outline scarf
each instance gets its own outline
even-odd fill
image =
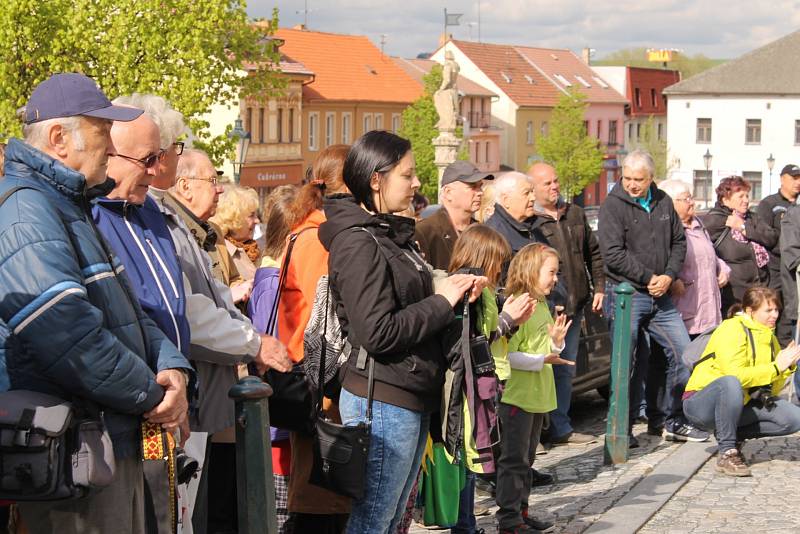
[[[734,240],[741,243],[749,243],[753,249],[758,268],[763,268],[769,263],[769,253],[764,246],[754,241],[748,240],[746,236],[739,230],[731,229],[731,235]]]
[[[234,239],[231,235],[226,238],[238,248],[244,250],[247,256],[254,265],[258,264],[261,254],[257,242],[252,239],[241,241]]]

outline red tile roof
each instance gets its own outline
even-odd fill
[[[451,42],[462,51],[473,63],[519,106],[537,106],[550,107],[555,106],[561,93],[546,77],[520,55],[513,46],[454,40]]]
[[[421,86],[389,57],[385,55],[364,36],[355,36],[282,28],[274,36],[285,41],[280,50],[288,59],[299,62],[315,74],[314,81],[303,87],[303,98],[307,101],[323,100],[340,101],[411,103],[422,94]]]
[[[514,48],[521,56],[534,65],[560,90],[566,90],[570,87],[577,89],[586,96],[589,103],[606,103],[623,104],[627,103],[626,98],[611,87],[574,53],[567,49],[550,49],[518,46]]]
[[[393,57],[393,60],[419,83],[423,85],[423,77],[430,72],[432,66],[439,63],[432,60],[424,59],[409,59]],[[498,95],[489,90],[460,74],[457,80],[457,90],[466,96],[472,96],[493,97]]]

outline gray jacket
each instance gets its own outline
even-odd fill
[[[189,357],[197,369],[199,391],[197,410],[192,413],[191,422],[193,430],[212,433],[231,427],[234,422],[234,405],[228,394],[229,389],[238,381],[237,364],[251,362],[260,348],[260,338],[249,320],[238,311],[234,305],[228,288],[213,277],[210,257],[198,245],[194,236],[197,231],[191,232],[188,225],[193,223],[185,209],[167,192],[151,189],[150,194],[165,216],[184,275],[184,282],[187,298],[186,316],[190,324],[191,338]]]

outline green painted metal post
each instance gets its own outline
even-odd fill
[[[629,450],[629,394],[631,359],[631,312],[633,288],[629,283],[623,282],[615,287],[615,309],[611,367],[611,390],[604,450],[604,462],[607,465],[627,462]]]
[[[249,376],[242,379],[230,389],[228,396],[235,400],[236,454],[237,493],[238,507],[238,533],[243,534],[277,534],[277,529],[270,435],[269,428],[268,397],[272,395],[272,388],[257,377]]]

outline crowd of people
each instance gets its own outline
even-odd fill
[[[423,519],[458,533],[477,533],[476,485],[496,496],[498,530],[505,533],[549,532],[555,527],[529,500],[531,486],[552,484],[552,476],[532,468],[540,445],[589,444],[599,438],[575,431],[569,415],[573,380],[585,313],[603,315],[613,330],[618,285],[632,284],[630,447],[639,446],[632,425],[646,414],[648,433],[677,441],[718,440],[717,470],[733,477],[750,475],[741,449],[743,440],[800,431],[800,408],[779,395],[796,370],[797,271],[800,266],[800,167],[785,166],[779,191],[750,211],[749,182],[735,175],[719,182],[717,205],[700,219],[688,184],[673,179],[654,184],[654,159],[641,149],[630,152],[622,163],[622,176],[600,209],[597,233],[581,207],[564,199],[555,167],[540,161],[524,172],[485,173],[467,161],[456,161],[443,171],[438,206],[421,197],[411,142],[387,131],[369,131],[350,145],[331,145],[320,152],[304,185],[275,187],[262,206],[256,191],[225,181],[204,151],[187,146],[184,117],[160,96],[135,94],[109,101],[90,78],[77,74],[56,74],[38,85],[20,114],[24,137],[8,141],[0,187],[0,391],[30,390],[97,407],[113,444],[114,480],[78,499],[11,502],[14,533],[237,532],[234,405],[227,392],[242,376],[297,372],[308,355],[306,330],[323,294],[341,328],[344,348],[318,399],[325,420],[369,431],[356,498],[319,481],[320,448],[313,432],[281,427],[269,429],[278,527],[285,533],[407,533],[415,508],[424,508]],[[198,473],[175,481],[174,453],[151,458],[149,441],[194,460]],[[682,359],[692,343],[704,343],[695,362]]]

